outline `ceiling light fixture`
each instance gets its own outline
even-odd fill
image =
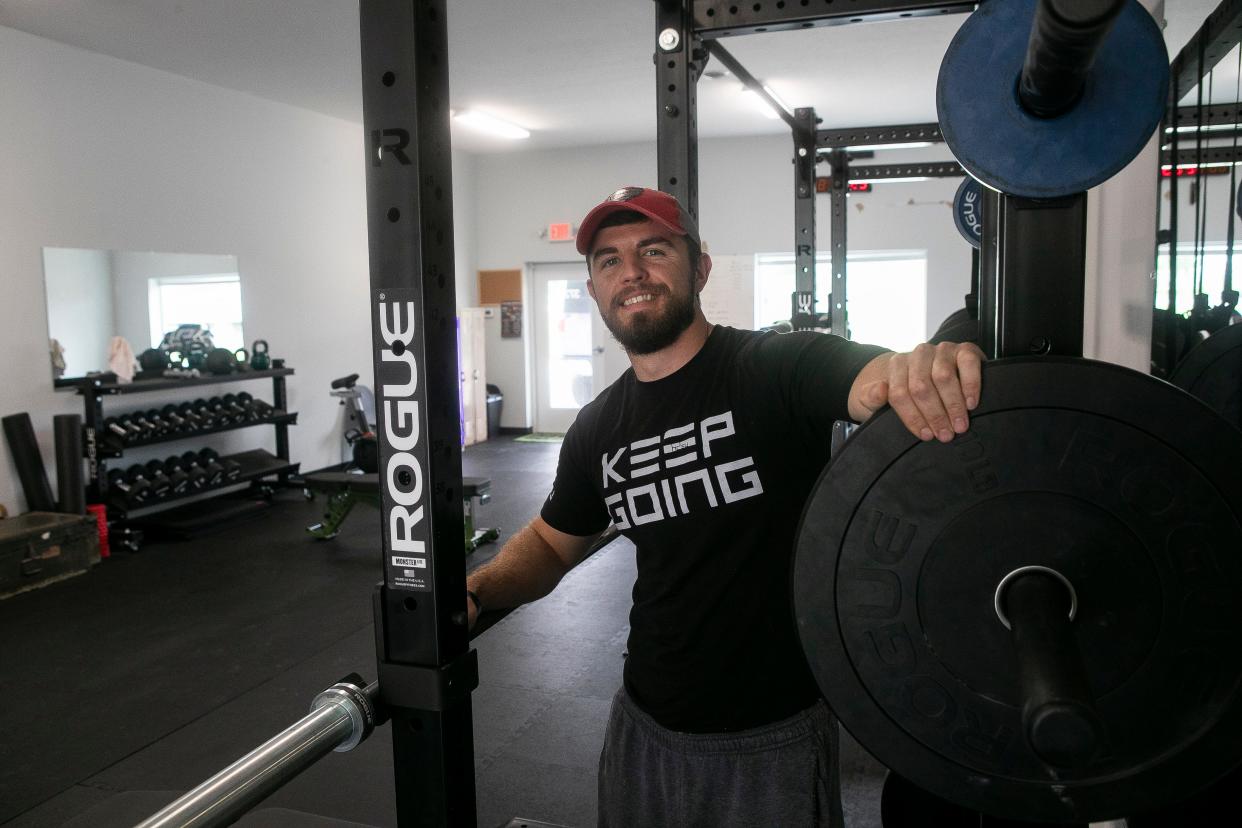
[[[924,176],[916,176],[912,177],[901,177],[874,179],[868,179],[869,183],[876,184],[903,183],[928,181],[932,178]]]
[[[529,138],[530,134],[528,130],[479,110],[467,110],[453,115],[453,120],[477,131],[496,137],[514,140]]]
[[[1223,123],[1221,124],[1204,124],[1200,127],[1196,125],[1185,125],[1177,127],[1177,132],[1181,134],[1195,131],[1200,129],[1204,132],[1214,132],[1231,130],[1236,128],[1236,123]],[[1164,130],[1165,135],[1173,133],[1173,127],[1166,127]]]
[[[933,146],[933,142],[920,141],[922,142],[913,142],[886,144],[851,146],[845,147],[845,151],[880,151],[914,149],[924,148]]]

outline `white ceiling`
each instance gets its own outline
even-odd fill
[[[517,143],[484,138],[455,126],[454,147],[481,152],[655,140],[654,11],[652,0],[448,0],[451,102],[454,109],[481,108],[531,129],[532,138]],[[361,91],[357,0],[0,0],[0,24],[70,45],[360,123]],[[959,15],[727,38],[723,43],[751,73],[770,85],[792,106],[813,106],[826,127],[935,121],[934,88],[941,56],[964,17]],[[740,98],[736,81],[728,76],[699,83],[699,133],[701,137],[788,132],[783,122],[764,119]],[[1216,4],[1216,0],[1166,0],[1166,41],[1172,54],[1186,42]],[[1216,80],[1233,101],[1234,75]],[[707,69],[723,69],[714,60]]]

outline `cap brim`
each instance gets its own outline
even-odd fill
[[[589,212],[580,225],[576,237],[576,248],[579,254],[588,255],[595,235],[601,222],[611,214],[623,211],[636,212],[643,215],[678,236],[687,236],[686,230],[673,225],[660,216],[630,201],[603,202]]]

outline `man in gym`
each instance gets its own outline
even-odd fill
[[[965,430],[979,396],[982,353],[975,345],[946,343],[899,354],[819,333],[762,334],[710,324],[698,300],[712,269],[692,219],[672,196],[655,190],[627,186],[591,210],[580,225],[576,249],[588,257],[588,288],[608,329],[627,352],[632,368],[582,409],[563,442],[554,485],[539,515],[509,540],[495,559],[469,576],[467,607],[472,626],[479,610],[517,605],[547,595],[611,522],[636,545],[638,569],[623,686],[614,698],[599,777],[599,826],[841,825],[836,766],[836,728],[801,652],[789,595],[795,535],[804,503],[828,459],[831,428],[837,418],[862,422],[887,403],[920,439],[948,441]]]

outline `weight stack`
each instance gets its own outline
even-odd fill
[[[27,502],[28,511],[54,512],[56,508],[44,465],[40,454],[29,413],[23,412],[2,418],[3,430],[17,469]]]
[[[83,467],[82,426],[82,417],[76,414],[54,415],[54,436],[58,486],[59,512],[80,515],[85,514],[86,508]]]

